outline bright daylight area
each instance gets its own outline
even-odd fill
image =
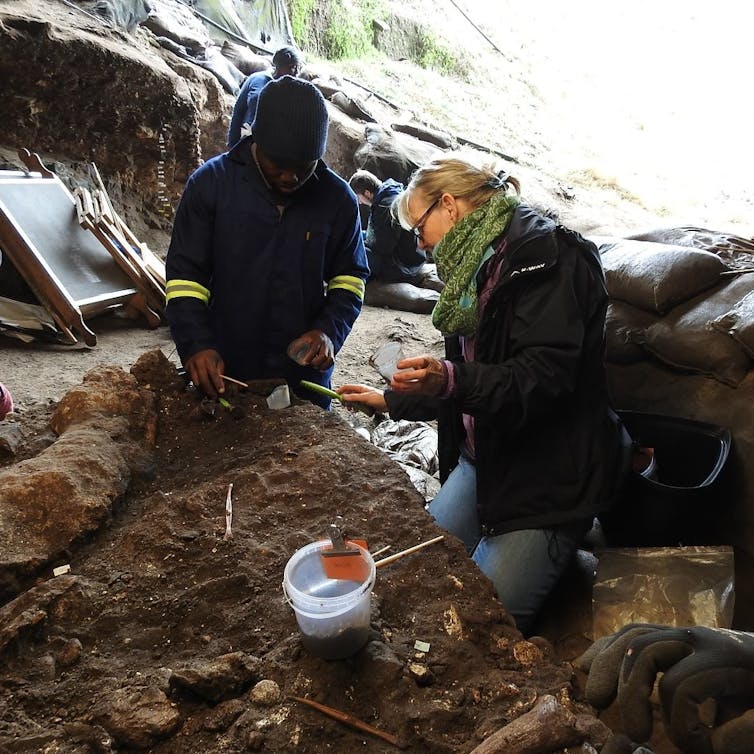
[[[754,131],[754,104],[747,82],[751,68],[750,39],[752,12],[747,5],[729,0],[713,3],[690,0],[631,1],[575,0],[568,2],[459,0],[457,5],[482,26],[503,53],[521,56],[531,67],[533,80],[548,106],[546,128],[554,159],[573,169],[590,170],[605,181],[614,180],[652,207],[686,217],[687,224],[728,228],[732,225],[751,226],[754,210],[751,176],[754,169],[751,135]],[[453,0],[441,0],[442,16],[454,14]],[[478,36],[478,49],[486,54],[490,47]],[[465,23],[457,11],[453,23]]]

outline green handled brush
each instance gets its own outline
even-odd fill
[[[336,392],[316,383],[304,380],[301,380],[299,384],[302,387],[322,395],[338,401],[342,404],[345,405],[340,395]],[[355,409],[364,413],[368,416],[372,416],[374,413],[374,409],[368,405],[355,402],[349,402],[349,405]]]

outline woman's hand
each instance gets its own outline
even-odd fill
[[[416,357],[406,358],[399,361],[391,382],[391,387],[395,392],[433,396],[440,395],[446,389],[447,377],[444,367],[440,361],[427,355]]]
[[[348,384],[338,387],[336,391],[344,405],[353,404],[360,404],[368,406],[378,413],[388,413],[388,408],[382,391],[365,385],[355,384]]]

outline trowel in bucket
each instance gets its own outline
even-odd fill
[[[369,565],[360,547],[367,551],[367,543],[363,540],[345,540],[339,528],[333,524],[329,526],[328,537],[332,544],[331,548],[323,549],[320,554],[324,571],[328,579],[344,580],[362,582],[368,578],[370,571]]]

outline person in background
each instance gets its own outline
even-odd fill
[[[437,275],[436,266],[428,262],[426,252],[418,246],[416,236],[400,226],[392,211],[393,203],[403,190],[403,185],[392,179],[382,181],[371,172],[363,169],[355,172],[348,182],[361,204],[370,207],[365,236],[365,242],[370,270],[370,276],[366,290],[366,302],[371,303],[369,294],[380,295],[374,283],[405,284],[410,288],[395,291],[397,295],[392,307],[427,313],[431,312],[444,285]]]
[[[595,245],[521,203],[518,180],[458,154],[446,154],[419,168],[395,204],[400,223],[415,235],[421,249],[431,249],[444,287],[432,316],[435,325],[445,337],[446,359],[421,356],[401,359],[385,393],[363,385],[344,385],[337,389],[344,402],[364,403],[394,419],[438,420],[441,490],[427,508],[439,525],[460,538],[481,570],[490,578],[500,599],[524,634],[528,634],[542,605],[600,511],[610,506],[628,469],[631,441],[609,403],[603,359],[605,318],[608,300],[599,253]]]
[[[6,415],[13,412],[14,408],[12,397],[7,387],[0,382],[0,420],[4,419]]]
[[[256,110],[259,95],[263,87],[271,81],[285,75],[297,77],[303,68],[303,59],[299,51],[290,46],[284,46],[277,50],[273,56],[272,61],[273,67],[271,71],[264,71],[252,74],[247,77],[242,86],[235,103],[232,114],[227,139],[228,150],[243,137],[249,134]]]
[[[302,378],[329,387],[334,360],[361,309],[368,270],[356,197],[345,182],[321,161],[326,147],[329,120],[325,100],[317,88],[302,79],[284,76],[269,83],[261,92],[251,134],[230,150],[207,161],[190,176],[179,204],[166,259],[166,316],[182,363],[194,384],[212,398],[224,392],[223,374],[241,380],[284,377],[294,392],[327,408],[330,400],[300,388]],[[290,344],[295,360],[285,354]]]

